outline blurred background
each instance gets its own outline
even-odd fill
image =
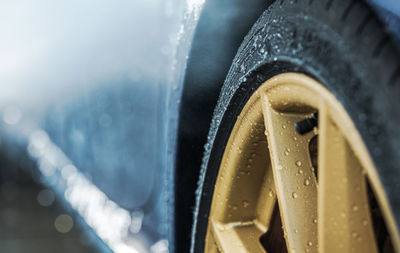
[[[177,46],[184,34],[183,21],[195,4],[201,6],[202,1],[164,0],[68,0],[1,0],[0,5],[0,220],[0,252],[168,252],[170,228],[173,220],[171,174],[168,168],[168,123],[176,110],[171,102],[181,90],[172,73],[177,69]]]

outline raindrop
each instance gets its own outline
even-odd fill
[[[216,227],[219,229],[217,230],[224,231],[225,229],[225,227],[221,224],[217,222],[216,225]]]
[[[360,208],[356,205],[353,206],[353,211],[358,211],[359,209]]]
[[[274,192],[271,190],[269,190],[269,196],[272,197],[274,196]]]
[[[296,199],[298,196],[296,192],[293,192],[292,194],[292,198]]]
[[[315,219],[312,221],[316,224],[317,223],[317,219]]]
[[[249,202],[247,200],[243,200],[245,201],[242,201],[242,206],[245,208],[249,206]]]
[[[313,245],[311,241],[309,241],[308,244],[308,246],[312,246]]]
[[[307,179],[304,180],[304,185],[307,186],[310,184],[310,181]]]
[[[368,225],[368,222],[365,218],[363,221],[363,225],[365,226]]]
[[[282,125],[282,128],[285,129],[286,129],[286,125]]]
[[[243,72],[245,72],[245,67],[243,63],[240,67],[241,72],[245,73]]]
[[[237,210],[238,208],[238,206],[237,205],[233,205],[232,208],[233,210]]]
[[[296,166],[300,167],[302,165],[301,161],[296,161]]]
[[[355,232],[353,232],[352,235],[353,238],[355,238],[359,235]]]

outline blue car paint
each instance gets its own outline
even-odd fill
[[[375,11],[385,25],[388,31],[393,37],[399,49],[400,47],[400,1],[396,0],[368,0],[368,2]]]

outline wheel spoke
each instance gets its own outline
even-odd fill
[[[322,104],[319,113],[319,149],[318,153],[319,177],[318,211],[319,223],[318,234],[320,252],[378,252],[376,246],[372,224],[369,209],[365,177],[363,170],[357,158],[353,153],[341,131],[333,120],[325,104]]]
[[[271,158],[274,181],[275,183],[285,237],[289,252],[302,252],[305,250],[308,252],[317,252],[317,185],[310,158],[308,144],[310,140],[314,135],[313,131],[301,137],[294,129],[294,123],[304,119],[311,114],[278,112],[269,103],[267,93],[261,94],[263,107],[263,112],[269,149]]]
[[[232,132],[231,137],[227,144],[227,149],[224,154],[218,177],[213,200],[213,206],[210,212],[207,236],[207,249],[211,252],[265,252],[259,239],[268,229],[276,201],[275,187],[267,149],[267,142],[265,138],[261,104],[258,98],[254,98],[253,106],[245,107]]]
[[[208,228],[207,237],[206,239],[208,243],[206,245],[205,251],[203,252],[212,253],[217,253],[221,251],[218,249],[218,245],[220,245],[220,241],[217,246],[216,236],[214,230],[214,222],[211,220],[210,220]]]
[[[260,245],[259,239],[263,233],[251,222],[239,222],[227,224],[223,224],[219,222],[214,220],[210,220],[209,223],[209,231],[207,240],[215,243],[209,243],[208,246],[209,248],[204,252],[222,252],[227,253],[231,252],[244,253],[250,252],[259,253],[265,253],[265,251],[261,244]]]

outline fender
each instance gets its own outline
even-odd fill
[[[204,5],[194,35],[187,64],[179,114],[177,148],[176,158],[175,199],[175,248],[175,252],[189,252],[191,227],[193,219],[193,209],[195,197],[195,192],[204,149],[215,105],[225,78],[234,57],[244,37],[261,14],[273,1],[269,0],[207,0]]]

